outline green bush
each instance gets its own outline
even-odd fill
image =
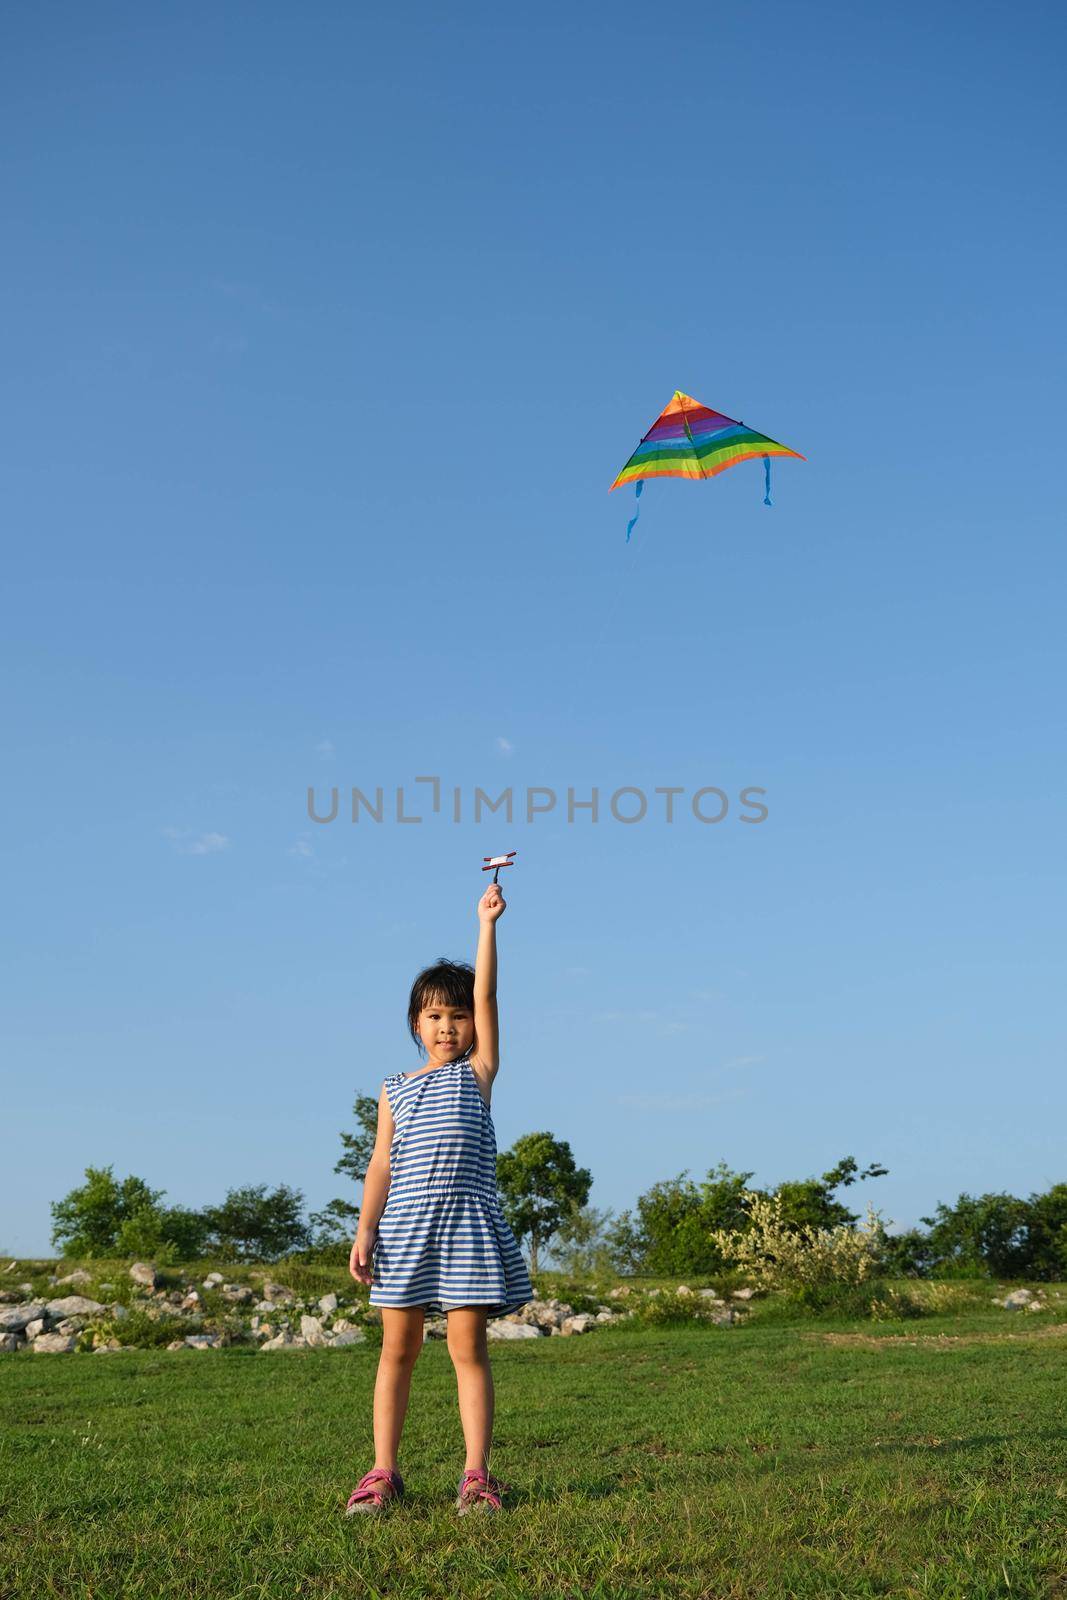
[[[134,1306],[125,1317],[104,1316],[94,1318],[85,1331],[98,1334],[104,1342],[113,1340],[124,1346],[149,1347],[161,1347],[194,1331],[201,1332],[202,1328],[193,1329],[187,1319],[166,1315],[157,1318],[149,1316],[144,1309]]]
[[[662,1327],[684,1325],[691,1327],[695,1324],[715,1326],[712,1308],[697,1296],[679,1296],[676,1291],[665,1290],[655,1295],[630,1297],[625,1309],[634,1311],[634,1315],[626,1319],[626,1325],[642,1327]]]

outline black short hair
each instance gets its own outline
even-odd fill
[[[421,971],[414,981],[409,998],[408,1015],[409,1031],[421,1054],[426,1052],[418,1031],[418,1020],[422,1010],[434,1001],[453,1006],[463,1006],[473,1013],[475,969],[468,963],[451,961],[447,958],[438,958],[437,962]]]

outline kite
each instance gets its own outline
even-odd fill
[[[673,398],[656,419],[611,486],[611,490],[635,482],[638,502],[646,479],[665,475],[698,480],[710,478],[742,461],[762,457],[765,465],[765,505],[770,505],[770,456],[805,457],[739,422],[705,406],[690,396],[676,390]],[[627,542],[640,513],[640,506],[627,526]]]

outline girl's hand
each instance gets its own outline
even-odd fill
[[[491,883],[479,902],[477,908],[479,920],[483,923],[493,923],[501,916],[506,908],[506,903],[503,897],[499,884]]]
[[[357,1233],[350,1252],[349,1267],[350,1275],[359,1282],[370,1286],[373,1277],[372,1260],[377,1230],[372,1234],[366,1234],[362,1230]]]

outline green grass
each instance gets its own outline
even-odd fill
[[[449,1600],[456,1596],[713,1597],[943,1596],[1067,1596],[1067,1380],[1067,1323],[1059,1312],[1013,1315],[988,1306],[994,1287],[984,1284],[971,1312],[890,1323],[759,1319],[735,1329],[622,1327],[580,1337],[491,1346],[497,1396],[493,1470],[515,1486],[508,1510],[494,1519],[456,1518],[450,1506],[463,1460],[453,1373],[444,1344],[428,1343],[416,1367],[401,1460],[410,1498],[383,1519],[342,1519],[345,1498],[371,1460],[370,1413],[377,1350],[272,1354],[232,1351],[0,1358],[0,1595],[293,1600],[295,1596]]]

